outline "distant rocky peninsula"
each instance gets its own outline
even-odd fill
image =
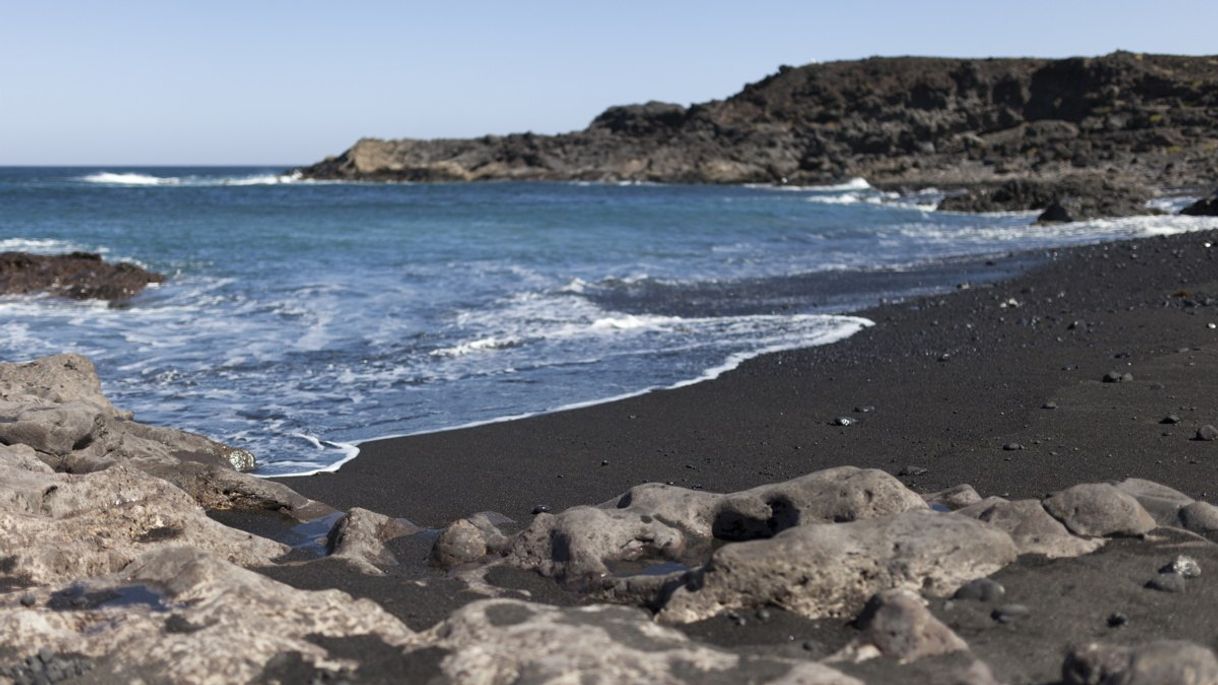
[[[610,107],[582,131],[553,135],[527,133],[471,139],[399,140],[362,139],[340,155],[299,170],[307,178],[388,181],[563,180],[712,183],[826,184],[860,176],[877,186],[895,189],[935,187],[963,192],[945,208],[967,211],[1046,209],[1058,200],[1066,205],[1056,219],[1148,213],[1145,201],[1157,193],[1211,191],[1218,173],[1218,57],[1171,56],[1118,52],[1100,57],[1060,59],[963,59],[896,57],[786,67],[728,98],[689,106],[658,102]]]

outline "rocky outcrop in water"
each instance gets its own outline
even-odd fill
[[[78,252],[62,255],[42,255],[17,252],[0,252],[0,295],[17,295],[43,293],[74,299],[124,300],[136,295],[149,285],[163,282],[165,277],[128,262],[113,264],[107,263],[98,254]]]
[[[858,176],[887,187],[975,188],[982,197],[949,202],[956,209],[1044,209],[1069,195],[1081,204],[1070,217],[1143,213],[1148,189],[1195,188],[1215,177],[1218,140],[1218,59],[1119,52],[1097,58],[1007,59],[878,58],[786,67],[728,98],[685,107],[658,102],[609,108],[582,131],[556,135],[517,134],[462,140],[363,139],[341,154],[300,170],[309,178],[407,181],[550,180],[824,184]],[[1004,200],[994,189],[1015,178],[1041,189]],[[1070,185],[1053,188],[1065,178]]]

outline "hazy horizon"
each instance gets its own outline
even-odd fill
[[[955,7],[945,0],[917,4],[876,0],[815,8],[803,3],[769,3],[769,10],[744,13],[725,3],[618,4],[612,7],[570,7],[552,1],[524,8],[481,3],[414,9],[389,2],[363,2],[339,10],[318,2],[243,4],[229,1],[193,7],[166,5],[141,0],[100,6],[79,2],[0,8],[0,58],[21,68],[0,73],[0,166],[294,166],[339,153],[361,137],[469,137],[527,131],[547,134],[581,129],[608,106],[653,100],[687,104],[725,97],[777,70],[778,66],[874,56],[1035,57],[1095,56],[1119,49],[1148,53],[1209,54],[1215,52],[1208,35],[1218,16],[1218,6],[1179,0],[1156,3],[1033,0],[1016,7]]]

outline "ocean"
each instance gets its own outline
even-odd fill
[[[874,304],[995,277],[983,260],[1017,251],[1201,229],[1213,221],[1173,215],[1030,227],[1031,214],[962,215],[932,211],[942,194],[932,190],[904,197],[874,189],[861,179],[830,187],[796,188],[564,183],[392,184],[307,182],[276,168],[104,168],[0,168],[0,251],[99,252],[109,260],[129,260],[169,276],[168,281],[119,306],[41,297],[0,297],[0,359],[13,362],[71,350],[93,358],[110,399],[145,422],[194,430],[255,453],[261,475],[296,475],[333,469],[357,454],[360,440],[436,430],[571,407],[711,378],[762,352],[835,342],[872,324],[847,313]],[[1163,208],[1181,207],[1187,198],[1167,198]]]

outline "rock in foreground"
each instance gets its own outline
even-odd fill
[[[128,262],[113,264],[107,263],[97,253],[75,252],[64,255],[42,255],[17,252],[0,252],[0,295],[20,295],[43,293],[79,300],[94,299],[117,301],[133,297],[149,285],[163,282],[165,277]]]

